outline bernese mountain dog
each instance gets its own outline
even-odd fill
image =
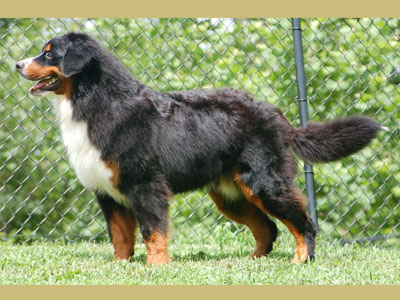
[[[293,184],[296,168],[292,150],[306,162],[327,162],[342,158],[364,148],[383,127],[371,118],[363,116],[355,116],[323,123],[309,123],[307,128],[294,128],[277,107],[261,101],[255,101],[248,93],[227,88],[212,90],[177,91],[165,93],[153,90],[133,77],[114,56],[86,33],[68,33],[46,42],[40,55],[17,63],[16,68],[24,78],[37,82],[30,89],[31,94],[39,96],[52,92],[56,94],[55,109],[67,155],[81,183],[88,189],[94,191],[107,223],[109,235],[114,248],[115,259],[127,260],[134,254],[135,230],[138,225],[148,252],[146,262],[153,264],[165,264],[168,260],[168,207],[173,195],[206,186],[219,211],[232,220],[249,227],[255,239],[255,248],[251,255],[258,258],[269,253],[277,236],[277,227],[270,216],[281,220],[293,235],[297,244],[293,261],[303,263],[314,257],[316,227],[306,212],[307,200]]]

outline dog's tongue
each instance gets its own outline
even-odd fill
[[[34,93],[37,90],[45,86],[47,80],[43,80],[41,81],[40,81],[30,88],[29,91],[30,93]]]
[[[28,92],[32,93],[37,90],[45,86],[46,84],[49,80],[50,79],[44,79],[46,80],[42,80],[38,82],[28,90],[30,91]]]

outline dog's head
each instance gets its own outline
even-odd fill
[[[68,33],[60,37],[56,37],[45,43],[40,55],[17,62],[16,67],[19,73],[27,79],[38,82],[30,88],[30,92],[35,95],[42,95],[48,92],[54,92],[57,94],[68,94],[71,88],[74,76],[78,74],[84,70],[95,56],[96,50],[95,41],[86,34],[78,33]]]

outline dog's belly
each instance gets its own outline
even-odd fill
[[[89,138],[87,124],[83,121],[77,121],[72,119],[72,105],[70,101],[65,99],[57,99],[55,105],[57,117],[59,122],[63,140],[68,157],[76,173],[78,178],[85,188],[94,191],[104,192],[113,197],[116,202],[127,207],[128,205],[127,198],[116,189],[111,182],[112,172],[101,158],[100,152],[91,142]]]
[[[226,202],[230,203],[238,201],[243,201],[245,196],[236,183],[235,183],[233,174],[229,173],[223,175],[216,181],[211,184],[210,187],[220,193],[223,197],[225,201]]]

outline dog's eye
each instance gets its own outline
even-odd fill
[[[53,57],[51,53],[49,52],[48,51],[45,55],[46,58],[51,59]]]

